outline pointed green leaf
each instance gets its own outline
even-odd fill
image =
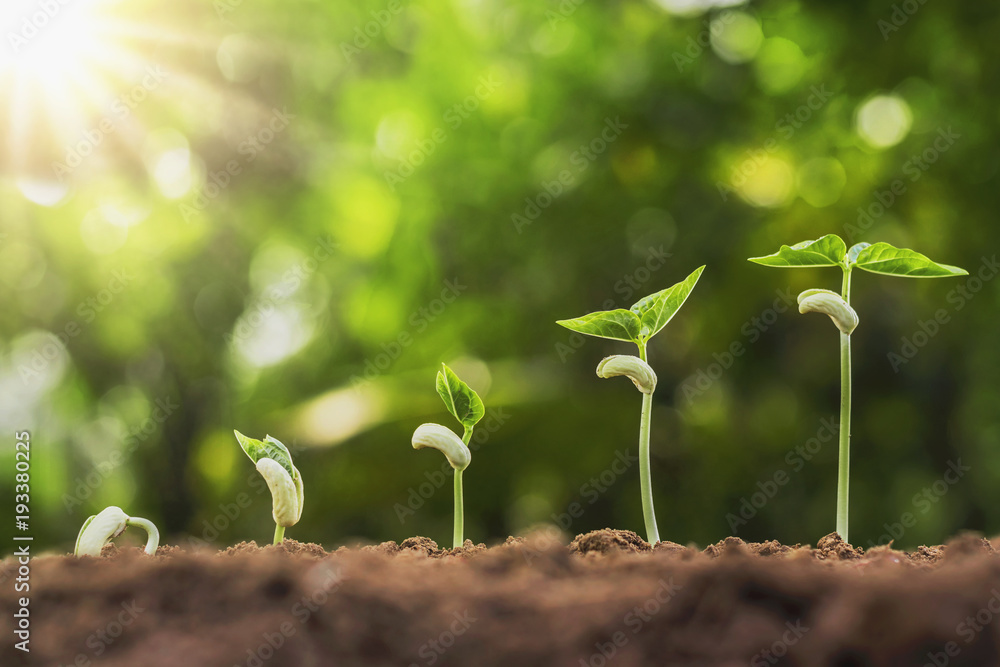
[[[936,263],[925,256],[913,250],[897,248],[888,243],[880,242],[862,249],[858,255],[856,263],[857,267],[873,273],[906,277],[927,278],[969,275],[966,270],[954,266]]]
[[[472,429],[475,424],[484,416],[485,410],[483,403],[479,396],[448,367],[442,363],[442,370],[437,373],[436,386],[438,392],[450,413],[467,429]]]
[[[556,323],[575,332],[602,338],[632,342],[638,342],[640,326],[640,317],[630,310],[618,309],[610,311],[598,311],[578,318],[558,321]]]
[[[275,438],[267,435],[263,441],[248,437],[237,431],[233,430],[240,445],[251,460],[256,464],[259,459],[264,458],[272,459],[281,465],[291,477],[293,481],[299,480],[300,475],[292,462],[291,456],[286,446]]]
[[[829,234],[819,239],[801,242],[791,246],[783,245],[776,253],[761,257],[749,258],[749,261],[767,266],[780,267],[805,267],[838,266],[843,264],[847,250],[846,244],[840,237],[834,234]]]
[[[682,281],[668,288],[643,298],[631,307],[631,312],[635,313],[640,319],[640,327],[639,336],[642,341],[648,340],[662,329],[672,318],[684,303],[698,281],[705,268],[704,264]]]

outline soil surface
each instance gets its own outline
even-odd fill
[[[41,557],[30,562],[30,654],[14,648],[17,563],[10,557],[2,563],[0,598],[0,665],[161,667],[462,666],[629,667],[641,665],[756,666],[791,665],[830,667],[1000,665],[1000,559],[988,540],[963,534],[946,545],[903,552],[884,546],[864,552],[829,534],[813,546],[752,543],[730,537],[703,550],[666,541],[652,547],[632,532],[608,529],[578,536],[568,545],[541,533],[490,548],[468,542],[462,549],[443,549],[424,537],[335,552],[290,540],[277,547],[243,543],[216,553],[195,553],[162,546],[155,558],[109,546],[101,558]]]

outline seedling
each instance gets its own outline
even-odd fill
[[[471,461],[471,453],[468,444],[473,434],[474,425],[483,417],[485,411],[483,403],[479,396],[448,367],[442,363],[442,368],[436,375],[436,389],[448,410],[463,426],[464,433],[461,439],[450,429],[442,425],[430,423],[420,425],[413,434],[411,443],[414,449],[433,448],[442,452],[454,470],[454,521],[453,544],[456,549],[464,545],[464,517],[463,472]]]
[[[912,250],[897,248],[885,242],[856,244],[849,249],[839,235],[829,234],[819,239],[806,241],[790,246],[784,245],[774,254],[748,260],[762,265],[787,268],[836,266],[842,269],[842,289],[840,294],[829,290],[813,289],[802,292],[798,298],[800,313],[819,312],[828,315],[840,331],[841,391],[841,406],[836,530],[844,541],[848,541],[848,516],[851,400],[851,334],[859,322],[857,314],[850,305],[851,273],[855,267],[872,273],[915,278],[932,278],[968,275],[964,269],[934,262],[923,255]]]
[[[159,542],[159,532],[151,521],[141,518],[127,516],[121,508],[114,506],[110,506],[87,519],[79,532],[74,551],[75,556],[90,556],[99,557],[104,546],[116,537],[120,535],[130,526],[142,527],[147,533],[146,555],[155,555]]]
[[[304,495],[301,475],[294,465],[287,447],[268,434],[263,441],[250,438],[234,430],[237,440],[244,451],[255,464],[258,471],[264,478],[272,495],[272,515],[276,525],[273,544],[278,544],[283,541],[285,528],[295,525],[300,519],[303,507]]]
[[[598,376],[604,378],[622,375],[630,378],[643,396],[639,439],[640,461],[640,484],[644,519],[648,543],[653,544],[659,542],[651,489],[649,444],[652,397],[657,381],[655,373],[647,362],[647,342],[669,322],[684,303],[706,267],[701,266],[680,283],[641,299],[628,310],[599,311],[574,319],[557,321],[557,324],[576,332],[597,337],[635,343],[639,350],[639,357],[628,355],[616,355],[603,359],[597,367]]]

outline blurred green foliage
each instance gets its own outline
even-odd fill
[[[909,282],[862,274],[855,279],[854,404],[851,517],[853,541],[867,547],[909,511],[916,519],[896,545],[938,543],[961,529],[1000,532],[1000,507],[991,503],[1000,478],[1000,356],[996,275],[1000,56],[1000,12],[986,3],[797,2],[778,0],[709,9],[697,1],[431,2],[420,0],[176,3],[146,1],[127,18],[136,29],[128,51],[141,68],[103,81],[115,96],[135,89],[146,66],[159,63],[169,74],[60,185],[51,169],[83,135],[36,144],[26,159],[12,131],[0,138],[0,322],[1,461],[12,472],[14,430],[32,430],[32,528],[39,544],[68,549],[83,519],[110,503],[155,521],[169,544],[195,537],[221,544],[270,538],[270,501],[231,433],[272,434],[288,444],[310,492],[302,519],[289,536],[330,545],[425,535],[448,542],[452,497],[438,458],[414,455],[408,439],[418,423],[445,419],[434,389],[434,372],[444,360],[481,395],[488,409],[466,479],[466,536],[492,542],[557,518],[578,502],[583,515],[566,522],[570,535],[608,526],[642,531],[638,468],[622,469],[617,452],[637,451],[639,404],[629,383],[599,382],[593,371],[603,355],[628,352],[628,345],[573,336],[553,321],[631,302],[709,265],[686,307],[650,345],[649,360],[659,377],[652,422],[653,480],[663,539],[704,544],[732,535],[731,518],[763,488],[777,491],[736,531],[740,537],[811,543],[835,527],[836,441],[807,443],[838,410],[837,333],[824,318],[800,317],[790,304],[803,288],[839,288],[839,273],[821,269],[776,273],[745,260],[830,231],[855,241],[889,241],[970,270],[971,278]],[[79,128],[97,127],[104,107],[80,103]],[[11,127],[17,117],[9,88],[0,97],[0,125]],[[958,460],[971,470],[919,499]],[[30,134],[44,136],[60,116],[38,113]],[[12,473],[0,477],[4,498],[12,498]]]

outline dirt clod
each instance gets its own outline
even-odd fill
[[[864,551],[860,548],[856,548],[844,541],[838,533],[834,532],[827,535],[820,539],[814,552],[815,557],[820,560],[854,560],[862,558]]]
[[[594,531],[578,536],[570,543],[569,548],[570,553],[583,554],[596,553],[600,554],[617,553],[642,553],[652,551],[652,547],[635,533],[631,531],[606,528],[606,529]]]

